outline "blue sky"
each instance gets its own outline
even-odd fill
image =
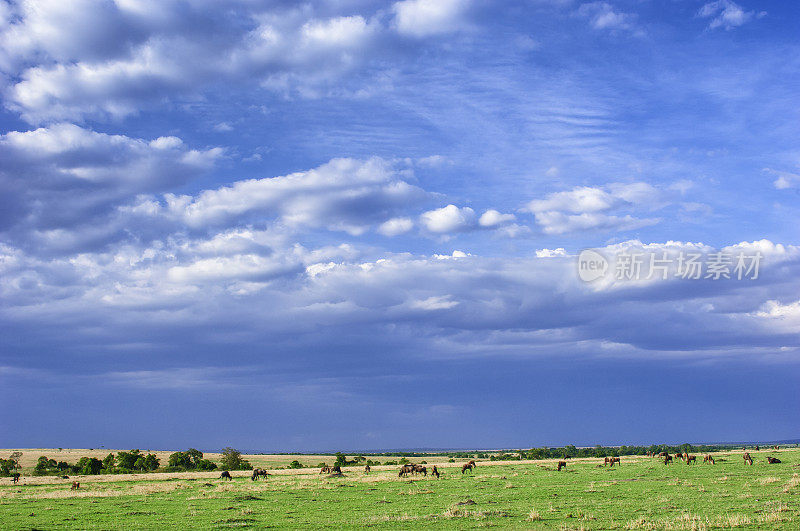
[[[313,2],[96,0],[0,2],[0,379],[4,392],[2,446],[213,448],[231,445],[248,450],[322,450],[415,447],[486,447],[779,439],[800,437],[797,382],[800,375],[800,244],[797,231],[800,200],[800,9],[791,2],[532,0],[513,3],[466,0],[334,1]],[[759,278],[581,282],[576,255],[587,247],[612,257],[621,252],[761,254]]]

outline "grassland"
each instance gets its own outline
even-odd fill
[[[800,525],[800,450],[753,452],[755,466],[744,466],[740,452],[716,453],[717,465],[675,463],[667,466],[654,458],[622,457],[622,467],[607,468],[597,459],[572,459],[566,471],[556,472],[555,461],[480,462],[473,474],[460,474],[460,463],[436,463],[443,475],[439,480],[431,477],[397,478],[397,466],[379,466],[366,476],[361,467],[344,468],[344,477],[319,476],[316,470],[273,470],[267,479],[252,483],[247,472],[236,472],[231,483],[218,479],[218,472],[85,476],[75,476],[68,479],[23,476],[20,485],[12,485],[9,478],[0,479],[0,524],[5,529],[111,529],[312,527],[441,528],[506,527],[533,529],[798,529]],[[296,456],[249,456],[255,466],[288,462]],[[321,456],[304,456],[301,460],[315,464],[326,459]],[[779,456],[782,464],[767,465],[765,455]],[[72,479],[82,482],[78,492],[68,489]],[[58,458],[51,449],[39,454]]]

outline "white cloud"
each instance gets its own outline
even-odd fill
[[[393,3],[392,9],[395,14],[395,23],[398,33],[414,37],[423,37],[431,35],[450,32],[463,27],[463,15],[470,3],[466,0],[404,0]]]
[[[394,236],[408,232],[413,228],[413,221],[409,218],[403,217],[401,218],[393,218],[383,223],[378,227],[377,231],[386,236]]]
[[[536,250],[536,257],[541,258],[548,258],[561,257],[568,256],[564,248],[560,248],[552,249],[543,248],[543,249]]]
[[[635,16],[630,14],[616,11],[610,3],[603,1],[598,1],[582,4],[578,9],[578,14],[589,19],[593,28],[599,30],[633,30],[634,26]]]
[[[737,4],[731,0],[717,0],[703,5],[697,15],[704,18],[713,18],[709,23],[709,29],[721,27],[728,31],[744,24],[753,18],[754,12],[750,11],[746,12]]]
[[[483,227],[494,228],[512,222],[517,218],[512,214],[505,214],[493,209],[488,209],[479,217],[479,225]]]
[[[458,208],[453,203],[441,208],[425,212],[420,217],[420,221],[423,227],[431,232],[440,234],[456,232],[467,230],[475,226],[475,211],[469,207]]]
[[[543,233],[555,235],[578,231],[597,230],[611,231],[632,230],[657,223],[659,219],[649,218],[636,218],[630,214],[618,215],[609,212],[626,209],[641,208],[652,210],[664,206],[661,191],[646,183],[636,182],[634,183],[610,183],[605,189],[597,187],[577,187],[572,190],[552,193],[542,199],[530,201],[523,210],[534,214],[537,224],[542,227]]]
[[[784,171],[775,170],[770,168],[764,168],[763,171],[777,177],[773,183],[775,188],[781,190],[795,188],[800,188],[800,174]]]

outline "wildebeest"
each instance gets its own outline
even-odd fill
[[[341,474],[342,473],[341,469],[339,465],[334,465],[331,469],[331,473],[337,474]]]
[[[779,450],[779,446],[778,445],[774,445],[773,448],[773,449],[777,451]]]
[[[753,465],[753,461],[751,456],[750,456],[749,452],[745,452],[743,456],[743,461],[744,459],[745,464]]]
[[[767,456],[766,458],[769,464],[779,464],[782,462],[777,458]]]
[[[760,449],[759,445],[756,445],[755,447],[755,451],[759,451]]]
[[[475,468],[475,466],[472,461],[467,463],[465,463],[462,467],[462,474],[464,474],[467,470],[472,471],[473,468]]]
[[[440,475],[435,464],[432,468],[431,474],[437,478],[441,477],[440,476]]]
[[[680,453],[676,453],[674,459],[677,460],[683,460],[683,454]]]
[[[673,461],[672,456],[668,454],[667,453],[664,457],[664,464],[666,465],[671,462]]]
[[[424,475],[425,476],[427,476],[427,469],[425,466],[421,465],[412,465],[413,469],[413,473],[420,473]]]
[[[14,484],[18,483],[19,480],[21,475],[19,472],[16,472],[12,474],[12,481]]]
[[[687,455],[685,460],[687,465],[694,463],[696,463],[696,456],[691,455]]]
[[[69,476],[65,475],[61,476],[62,479],[70,479]]]
[[[709,454],[706,454],[703,459],[704,464],[705,463],[709,463],[709,461],[712,465],[716,463],[715,462],[713,456]]]
[[[400,469],[398,476],[399,477],[404,477],[408,475],[409,473],[413,473],[414,469],[413,465],[403,465]]]
[[[365,471],[364,469],[365,474],[368,474],[371,470],[370,465],[368,464],[366,465],[365,466]]]
[[[80,487],[80,483],[76,481],[73,481],[71,486],[71,490],[78,490]]]
[[[256,481],[259,477],[263,477],[265,478],[269,475],[265,469],[257,468],[255,468],[252,473],[251,478],[252,481]]]
[[[332,471],[331,467],[325,465],[321,467],[319,474],[331,473]]]
[[[469,464],[473,467],[471,468],[476,468],[477,466],[476,462],[474,460],[470,460],[467,464]]]
[[[226,479],[232,481],[232,477],[230,473],[227,471],[222,471],[222,473],[220,475],[220,479]]]
[[[668,452],[663,452],[663,451],[658,454],[657,453],[657,457],[663,458],[669,455]]]
[[[611,457],[606,456],[604,459],[604,466],[610,463],[611,461]]]
[[[565,470],[567,466],[567,462],[564,460],[560,460],[557,464],[557,471],[560,471],[563,467]]]

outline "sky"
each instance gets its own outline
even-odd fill
[[[414,448],[526,448],[545,445],[636,444],[790,439],[800,437],[800,214],[800,5],[776,1],[529,0],[512,2],[469,0],[323,0],[316,2],[237,0],[0,0],[0,425],[0,447],[239,448],[248,451],[324,451]],[[585,248],[607,260],[602,277],[588,281],[579,273]],[[657,257],[670,263],[665,274],[627,274],[623,264],[634,255],[649,267]],[[681,273],[681,260],[693,254],[707,268],[696,278]],[[724,275],[712,273],[710,262],[730,260]],[[754,268],[734,269],[741,256]]]

